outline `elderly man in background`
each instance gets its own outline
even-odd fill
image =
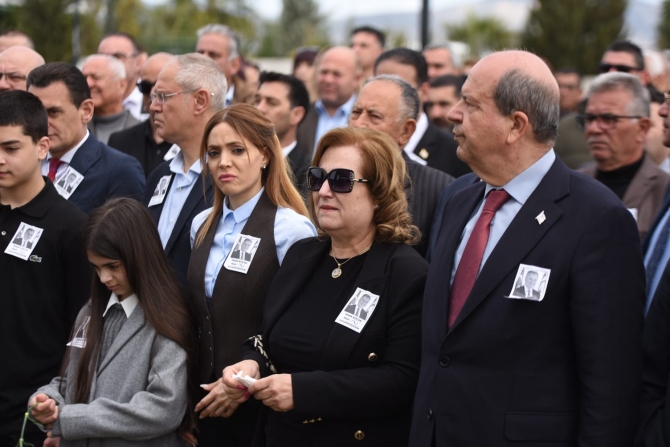
[[[453,181],[453,177],[441,171],[412,161],[403,149],[415,131],[420,108],[420,102],[416,90],[408,83],[396,75],[379,75],[368,80],[361,91],[353,107],[349,125],[356,128],[361,127],[372,128],[386,133],[396,141],[405,161],[410,182],[406,186],[405,192],[408,200],[409,211],[415,224],[421,232],[421,242],[414,247],[421,255],[425,256],[430,236],[431,225],[433,221],[441,192],[446,185]]]
[[[11,30],[0,34],[0,51],[3,51],[10,47],[15,46],[23,46],[34,50],[34,44],[32,40],[29,36],[22,32],[17,30]]]
[[[428,69],[428,80],[431,81],[439,76],[450,75],[459,75],[458,70],[455,64],[453,52],[450,46],[445,43],[438,43],[434,44],[428,44],[423,50],[423,55],[426,60]]]
[[[26,90],[26,80],[29,73],[35,68],[44,64],[45,60],[41,55],[32,49],[26,46],[13,46],[6,49],[0,53],[0,91],[15,90]]]
[[[619,197],[636,218],[641,238],[644,239],[661,205],[670,176],[659,168],[645,152],[645,140],[651,124],[650,117],[649,94],[637,77],[630,74],[613,72],[601,75],[593,80],[586,95],[586,106],[585,113],[579,117],[580,124],[584,126],[588,148],[595,162],[595,167],[585,168],[581,171],[600,181]]]
[[[104,55],[93,55],[85,60],[82,67],[82,72],[86,78],[94,105],[94,117],[88,124],[89,131],[100,141],[106,144],[111,134],[118,131],[132,127],[140,123],[128,110],[123,108],[123,101],[127,83],[124,65],[120,60],[112,56]]]
[[[127,84],[124,92],[123,107],[130,111],[133,116],[139,120],[144,120],[148,118],[146,112],[143,112],[143,97],[137,86],[138,76],[139,70],[147,59],[147,54],[141,47],[134,37],[126,33],[119,32],[106,35],[101,41],[98,47],[98,54],[105,54],[116,58],[123,62],[125,68]]]
[[[174,156],[174,152],[169,154],[172,143],[165,140],[158,134],[154,121],[154,112],[150,111],[151,100],[150,95],[157,80],[159,73],[173,55],[160,52],[149,57],[140,70],[140,81],[138,85],[143,97],[142,111],[150,115],[149,119],[132,127],[114,133],[110,136],[108,144],[113,147],[138,159],[142,165],[146,177],[159,165],[164,161]]]
[[[237,74],[242,67],[242,59],[239,52],[239,39],[236,33],[227,26],[219,24],[210,24],[198,29],[197,34],[198,38],[195,51],[208,57],[215,61],[221,69],[226,78],[228,89],[225,98],[225,106],[241,103],[253,104],[255,93]]]

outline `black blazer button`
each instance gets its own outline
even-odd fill
[[[363,440],[365,436],[365,434],[363,431],[359,430],[354,433],[355,440]]]
[[[441,357],[440,356],[439,362],[440,366],[445,367],[449,366],[450,362],[450,361],[449,357],[445,356]]]
[[[368,355],[368,360],[371,362],[375,362],[378,358],[377,354],[373,352]]]
[[[427,419],[429,419],[429,420],[433,418],[433,413],[432,409],[430,409],[428,410]]]

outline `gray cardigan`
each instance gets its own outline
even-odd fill
[[[180,447],[185,445],[176,432],[186,410],[187,402],[187,371],[185,351],[173,341],[157,334],[153,327],[147,322],[139,303],[119,332],[107,354],[100,364],[93,380],[89,404],[72,404],[73,385],[64,378],[65,396],[59,393],[60,376],[54,379],[35,393],[45,393],[56,401],[59,407],[58,419],[53,427],[54,436],[61,436],[61,447],[81,446],[120,447],[133,446]],[[70,346],[67,376],[73,377],[81,349]],[[80,312],[74,328],[79,328],[90,309],[90,302]]]

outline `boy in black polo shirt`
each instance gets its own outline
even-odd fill
[[[49,149],[47,113],[39,99],[26,91],[9,91],[0,94],[0,278],[0,396],[0,447],[14,447],[17,443],[28,398],[34,391],[59,373],[61,363],[75,317],[89,294],[92,273],[83,248],[82,232],[87,216],[74,205],[60,196],[49,179],[41,176],[41,163]],[[25,441],[41,446],[45,436],[32,424],[27,424]]]

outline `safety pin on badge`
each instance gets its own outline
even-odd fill
[[[539,225],[540,225],[546,221],[546,217],[544,211],[543,211],[534,219],[536,219]]]

